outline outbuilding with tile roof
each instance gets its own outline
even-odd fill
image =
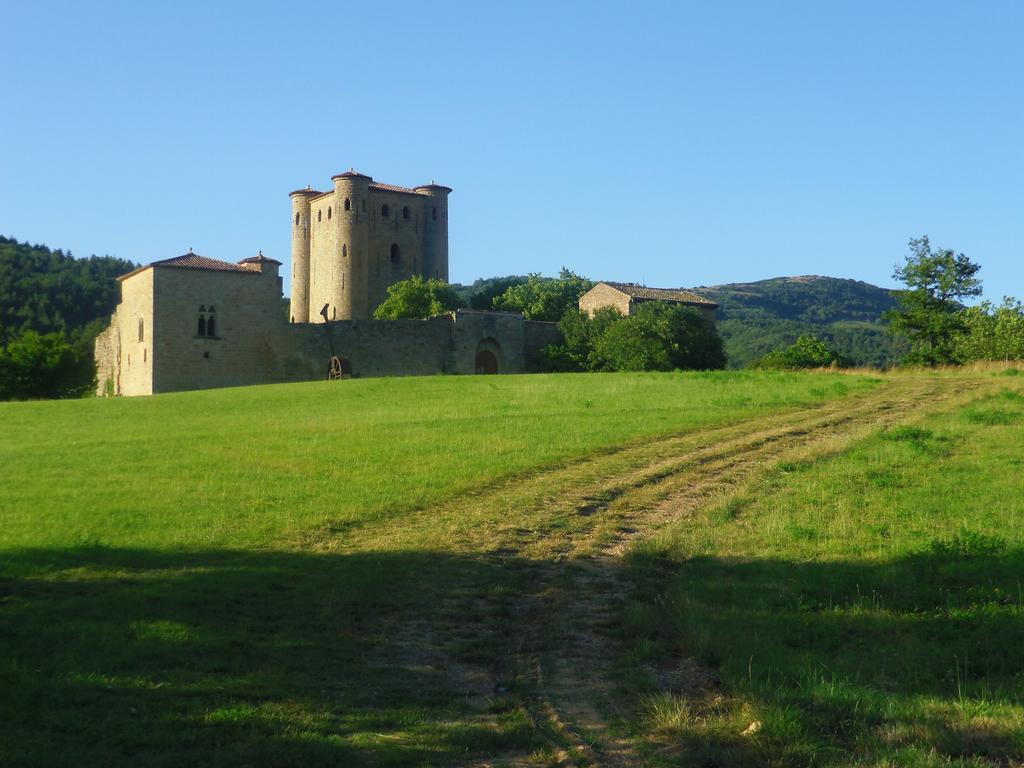
[[[653,288],[633,283],[624,283],[604,281],[598,283],[580,298],[579,303],[580,310],[592,316],[596,310],[606,307],[613,307],[625,316],[632,316],[641,304],[654,301],[692,307],[706,313],[713,319],[715,310],[718,305],[692,292],[682,289]]]

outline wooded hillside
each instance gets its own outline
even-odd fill
[[[19,242],[15,239],[0,236],[0,345],[29,330],[42,334],[61,332],[70,338],[76,338],[94,321],[103,322],[114,311],[118,298],[118,288],[115,278],[134,269],[136,265],[130,261],[108,256],[92,256],[80,259],[60,250],[51,250],[45,246]]]
[[[895,363],[906,350],[887,334],[881,318],[883,312],[893,309],[896,303],[891,291],[862,281],[818,276],[776,277],[752,283],[738,283],[689,289],[718,303],[718,329],[724,341],[730,367],[742,367],[772,350],[792,344],[802,335],[813,335],[823,340],[857,365],[885,366]]]

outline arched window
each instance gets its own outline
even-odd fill
[[[200,315],[198,319],[197,328],[197,336],[206,336],[206,320],[204,316]]]
[[[294,222],[296,226],[299,224],[300,217],[299,213],[296,213],[294,218]]]
[[[138,341],[143,343],[144,339],[144,321],[141,317],[138,320]]]
[[[328,212],[327,211],[328,215],[327,217],[329,221],[332,217],[332,209],[329,205]]]
[[[392,243],[390,250],[390,259],[393,264],[399,264],[401,260],[401,254],[399,245],[396,243]]]
[[[410,212],[408,206],[404,206],[403,208],[403,212],[402,213],[403,219],[407,219],[406,220],[410,218]]]
[[[212,315],[207,321],[207,335],[211,337],[216,337],[215,326],[215,319]]]
[[[432,220],[436,221],[437,217],[437,208],[436,206],[432,208]]]
[[[344,210],[349,212],[350,208],[350,200],[351,199],[347,198],[344,201]]]
[[[389,206],[386,204],[381,207],[381,214],[382,218],[388,218],[390,213]]]
[[[322,210],[318,210],[318,213],[317,218],[318,222],[322,221]]]
[[[347,245],[343,243],[342,250],[342,254],[343,258],[348,256],[347,249]]]

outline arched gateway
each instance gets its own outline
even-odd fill
[[[475,374],[498,374],[500,369],[501,350],[500,346],[496,340],[488,338],[480,341],[477,347],[475,359]]]

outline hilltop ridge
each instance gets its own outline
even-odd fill
[[[903,349],[886,332],[882,314],[897,306],[893,291],[860,280],[813,275],[801,275],[771,278],[753,282],[694,287],[687,289],[720,304],[717,314],[719,330],[723,338],[731,367],[742,367],[773,349],[790,344],[803,334],[811,334],[826,341],[856,364],[882,367],[895,363]]]

